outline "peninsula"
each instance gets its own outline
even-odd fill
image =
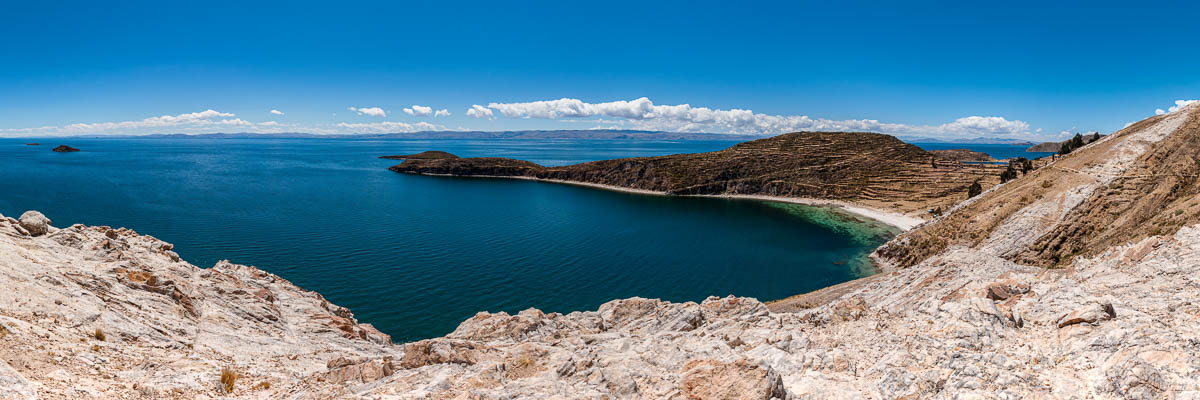
[[[957,151],[932,153],[888,135],[859,132],[797,132],[741,143],[717,152],[608,160],[558,167],[546,167],[526,161],[493,157],[471,158],[446,157],[436,158],[409,158],[389,170],[402,173],[480,177],[509,177],[588,185],[613,189],[675,195],[738,197],[844,206],[848,209],[907,229],[966,198],[969,186],[976,182],[986,187],[999,183],[999,176],[1006,166],[959,162],[980,157],[978,153]]]

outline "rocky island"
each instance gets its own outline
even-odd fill
[[[80,151],[80,149],[72,147],[65,145],[61,145],[52,149],[52,151],[57,152],[76,152]]]
[[[7,398],[154,397],[477,399],[546,398],[740,399],[1089,398],[1192,399],[1200,395],[1200,289],[1195,277],[1200,255],[1200,105],[1146,119],[964,201],[962,181],[987,178],[985,169],[947,164],[879,135],[856,134],[850,138],[886,147],[851,153],[829,134],[792,134],[712,153],[606,161],[554,168],[506,159],[405,160],[400,172],[518,176],[593,182],[680,194],[761,193],[777,196],[815,196],[885,204],[895,195],[902,204],[957,200],[939,216],[895,238],[874,253],[882,273],[769,306],[751,298],[726,297],[683,303],[637,298],[614,300],[596,310],[559,314],[530,309],[516,314],[480,312],[443,337],[398,345],[342,308],[271,273],[224,261],[203,269],[181,261],[169,243],[125,229],[76,225],[58,230],[37,212],[0,220],[0,393]]]

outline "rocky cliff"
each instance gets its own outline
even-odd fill
[[[331,397],[473,399],[554,398],[742,399],[1089,398],[1200,399],[1200,293],[1200,230],[1195,185],[1199,105],[1137,123],[1027,175],[995,187],[881,248],[875,255],[886,267],[880,274],[786,302],[765,305],[751,298],[713,297],[698,303],[673,303],[641,298],[614,300],[593,311],[559,314],[528,310],[515,314],[481,312],[444,337],[394,346],[346,311],[269,273],[224,262],[204,270],[179,261],[166,243],[125,230],[77,226],[55,230],[39,214],[0,220],[0,357],[0,384],[13,397],[135,397],[141,393],[180,397],[327,398]],[[232,393],[223,392],[222,369],[237,373]],[[522,167],[505,161],[494,168]]]
[[[402,354],[385,334],[355,320],[350,310],[328,303],[320,294],[298,288],[282,278],[252,267],[224,262],[203,270],[180,260],[170,244],[123,228],[73,226],[56,230],[42,214],[28,211],[18,220],[0,216],[0,360],[0,398],[147,398],[213,396],[326,398],[352,392],[354,385],[364,385],[388,374]],[[226,392],[222,373],[235,377]]]
[[[717,152],[597,161],[561,167],[544,167],[530,162],[501,158],[410,159],[389,169],[397,172],[434,175],[522,177],[603,185],[679,195],[745,195],[835,200],[926,218],[928,209],[948,207],[966,198],[968,185],[978,180],[987,187],[996,183],[1003,166],[958,163],[965,154],[951,153],[933,154],[888,135],[854,132],[796,132],[742,143]]]

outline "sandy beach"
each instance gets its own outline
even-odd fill
[[[847,212],[877,221],[897,228],[903,231],[907,231],[925,222],[924,220],[889,211],[864,206],[843,201],[822,199],[802,198],[754,195],[721,194],[723,195],[683,195],[687,197],[706,197],[755,200],[830,207],[838,208]],[[544,179],[526,176],[505,176],[479,175],[465,176],[445,174],[421,174],[432,176],[446,176],[476,178],[502,178],[527,180],[581,186],[613,191],[650,195],[671,196],[680,196],[663,192],[584,182],[550,179]]]

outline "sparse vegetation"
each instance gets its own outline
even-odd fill
[[[1005,183],[1009,181],[1017,178],[1018,174],[1016,170],[1011,163],[1010,163],[1006,169],[1000,174],[1000,182]]]
[[[266,381],[262,381],[252,387],[252,390],[264,390],[269,389],[271,385],[270,383]]]
[[[221,387],[226,393],[230,393],[233,391],[235,383],[239,376],[236,372],[231,369],[227,367],[224,367],[221,372],[220,381]]]
[[[529,354],[523,354],[516,362],[517,366],[522,368],[527,367],[533,363],[533,357]]]
[[[0,339],[2,339],[6,337],[9,331],[2,325],[0,325]]]
[[[972,198],[982,193],[982,187],[978,181],[974,181],[968,188],[968,198]]]
[[[106,337],[102,330],[98,328],[96,328],[93,334],[94,338],[101,341],[105,341]]]
[[[1069,154],[1076,149],[1083,147],[1085,144],[1081,134],[1077,133],[1073,138],[1068,141],[1064,142],[1061,146],[1059,153],[1061,155]],[[1096,139],[1092,139],[1093,142]]]
[[[1044,188],[1049,188],[1053,186],[1053,183],[1049,180],[1044,180],[1043,182],[1042,180],[1041,187]]]

